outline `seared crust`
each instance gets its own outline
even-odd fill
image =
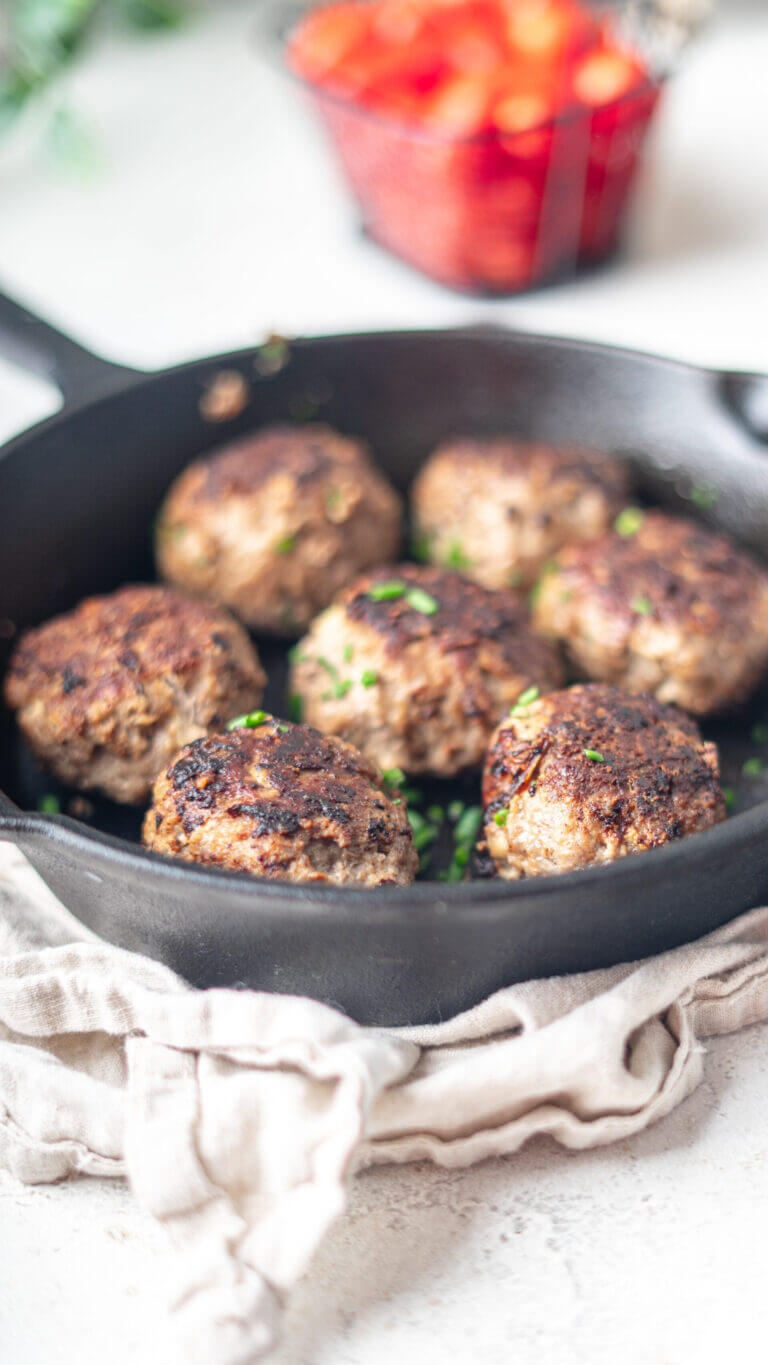
[[[180,745],[221,726],[236,712],[259,705],[266,680],[255,650],[247,636],[226,610],[160,586],[128,586],[110,595],[86,599],[76,609],[24,634],[15,650],[5,682],[5,695],[32,750],[66,783],[84,789],[99,788],[118,801],[145,801],[155,776]]]
[[[623,536],[614,532],[590,544],[565,548],[541,581],[534,610],[534,622],[540,631],[562,641],[576,669],[589,678],[614,682],[630,691],[651,691],[662,701],[675,703],[701,716],[745,700],[768,667],[768,574],[746,554],[737,550],[727,538],[710,532],[698,524],[649,511],[634,534]]]
[[[717,749],[703,740],[695,722],[676,708],[664,706],[651,696],[629,696],[615,687],[591,684],[549,694],[502,722],[488,751],[483,778],[484,843],[502,877],[509,879],[570,871],[595,863],[602,863],[659,846],[711,826],[725,819],[725,801],[720,787]]]
[[[402,564],[392,568],[381,568],[356,580],[318,620],[297,648],[291,688],[302,701],[305,718],[325,731],[343,736],[386,768],[399,767],[410,773],[432,773],[446,777],[481,764],[488,740],[500,716],[525,689],[535,685],[543,692],[562,684],[562,672],[556,650],[531,632],[523,603],[510,593],[491,592],[457,574],[434,568]],[[407,600],[409,588],[425,594],[437,605],[433,612],[420,611]],[[377,601],[375,589],[386,583],[401,584],[406,591],[399,596]]]
[[[501,437],[484,439],[454,439],[442,445],[430,456],[413,484],[412,498],[413,517],[424,553],[432,562],[453,566],[489,588],[528,587],[534,582],[543,564],[565,544],[596,537],[608,529],[617,511],[627,501],[628,477],[625,467],[616,459],[591,451],[558,448]]]
[[[152,805],[144,822],[143,839],[148,848],[185,859],[277,879],[381,884],[413,882],[418,863],[404,801],[396,804],[385,792],[379,771],[351,746],[303,725],[292,725],[269,718],[255,729],[237,728],[230,733],[199,740],[186,747],[155,783]]]
[[[250,626],[288,635],[299,633],[344,583],[363,568],[396,555],[400,543],[402,511],[401,499],[374,464],[365,443],[339,435],[326,425],[269,427],[190,465],[172,485],[160,514],[157,536],[157,561],[163,578],[228,604]]]

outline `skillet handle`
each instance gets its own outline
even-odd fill
[[[94,354],[0,291],[0,355],[20,367],[54,383],[60,389],[66,406],[75,406],[115,392],[129,383],[141,372],[108,361]]]

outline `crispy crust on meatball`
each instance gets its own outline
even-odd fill
[[[362,569],[396,556],[401,538],[402,506],[399,495],[375,466],[365,443],[340,435],[322,424],[297,427],[277,426],[257,432],[188,467],[172,485],[160,514],[157,536],[157,559],[161,576],[173,583],[227,604],[247,625],[280,634],[297,635],[327,605],[340,587]]]
[[[649,511],[633,535],[614,532],[590,544],[565,548],[542,578],[536,596],[533,621],[538,629],[563,643],[573,665],[582,676],[619,685],[629,691],[645,691],[700,716],[720,711],[746,699],[768,668],[768,573],[746,554],[737,550],[727,538],[710,532],[698,524]]]
[[[229,733],[196,741],[184,749],[154,784],[153,803],[144,821],[143,840],[150,849],[194,862],[245,872],[271,879],[376,885],[412,883],[419,865],[404,801],[397,803],[385,792],[380,772],[351,746],[304,725],[293,725],[268,718],[255,729],[238,727]]]
[[[24,634],[14,652],[5,683],[5,696],[31,749],[63,782],[81,789],[99,789],[119,802],[145,802],[155,777],[181,745],[220,727],[233,715],[259,704],[266,680],[256,652],[245,632],[224,609],[157,586],[127,586],[111,595],[86,599],[74,610]]]
[[[556,650],[531,632],[525,608],[512,593],[491,592],[453,572],[406,564],[391,568],[381,568],[356,580],[316,622],[296,648],[291,691],[300,699],[305,719],[327,732],[342,735],[386,769],[398,767],[411,774],[424,773],[447,776],[480,766],[498,717],[532,684],[545,691],[562,684],[562,672]],[[432,614],[411,605],[406,592],[413,589],[433,600],[437,607]],[[394,581],[407,591],[400,595],[376,601],[377,588]]]
[[[490,855],[501,878],[508,879],[563,873],[638,853],[713,826],[726,818],[725,800],[720,787],[716,745],[704,742],[693,719],[649,696],[630,696],[615,687],[591,684],[549,694],[501,722],[487,754],[483,781],[484,818],[481,851]]]
[[[412,493],[413,517],[422,551],[430,561],[455,568],[489,588],[530,587],[544,563],[566,544],[593,538],[607,530],[618,510],[627,501],[628,477],[625,467],[616,459],[589,451],[557,448],[499,437],[490,439],[456,439],[443,444],[431,455],[414,482]]]

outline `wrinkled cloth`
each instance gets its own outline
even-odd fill
[[[664,1116],[695,1088],[703,1074],[703,1039],[768,1017],[768,909],[757,909],[695,944],[634,965],[509,987],[459,1017],[438,1025],[392,1030],[361,1027],[334,1009],[308,999],[237,990],[194,990],[160,964],[102,943],[61,908],[17,851],[0,844],[0,1164],[25,1182],[49,1182],[75,1175],[126,1177],[142,1205],[166,1228],[173,1242],[174,1297],[169,1322],[176,1344],[174,1356],[196,1365],[241,1365],[267,1357],[277,1340],[284,1297],[307,1268],[326,1230],[344,1211],[348,1177],[364,1165],[425,1159],[453,1168],[515,1151],[534,1134],[547,1133],[569,1148],[585,1148],[625,1138]]]

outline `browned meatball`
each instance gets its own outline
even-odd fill
[[[188,467],[173,484],[160,515],[157,536],[157,557],[161,575],[171,582],[227,604],[248,626],[286,635],[299,635],[342,585],[362,569],[396,556],[401,538],[402,505],[398,494],[375,466],[365,445],[321,425],[274,427],[257,432]]]
[[[145,819],[143,837],[148,848],[194,862],[246,872],[270,879],[376,885],[412,883],[419,865],[404,801],[395,801],[386,793],[380,772],[351,746],[303,725],[286,724],[260,713],[248,719],[256,728],[235,727],[230,733],[196,741],[184,749],[155,783],[152,805]]]
[[[616,523],[620,529],[590,544],[564,549],[537,588],[534,621],[540,631],[562,641],[578,674],[587,678],[615,683],[629,691],[653,693],[660,701],[675,703],[699,716],[718,711],[746,699],[768,668],[768,573],[724,538],[694,523],[656,512],[646,514],[629,508]]]
[[[4,687],[7,704],[18,711],[18,722],[31,749],[63,782],[82,789],[98,789],[120,802],[145,802],[155,777],[181,745],[221,727],[231,716],[260,703],[266,679],[257,655],[245,632],[226,610],[157,586],[128,586],[111,595],[86,599],[76,609],[24,634],[13,656]]]
[[[412,513],[421,553],[432,562],[457,569],[489,588],[530,587],[544,563],[564,545],[602,535],[627,499],[628,479],[624,466],[616,460],[593,452],[533,444],[500,437],[492,439],[455,439],[440,446],[426,462],[412,488]]]
[[[327,732],[342,735],[386,769],[398,767],[411,774],[422,773],[449,776],[481,765],[489,738],[501,715],[525,689],[535,686],[545,691],[562,684],[562,672],[555,648],[531,633],[525,609],[513,593],[489,591],[453,572],[402,564],[393,569],[383,567],[355,581],[314,623],[308,635],[297,646],[291,686],[306,719]]]
[[[648,850],[715,825],[725,818],[725,800],[720,788],[717,747],[704,742],[694,720],[648,696],[630,696],[615,687],[588,685],[554,693],[517,710],[499,726],[486,758],[483,787],[485,847],[502,878],[511,879],[563,873]]]

